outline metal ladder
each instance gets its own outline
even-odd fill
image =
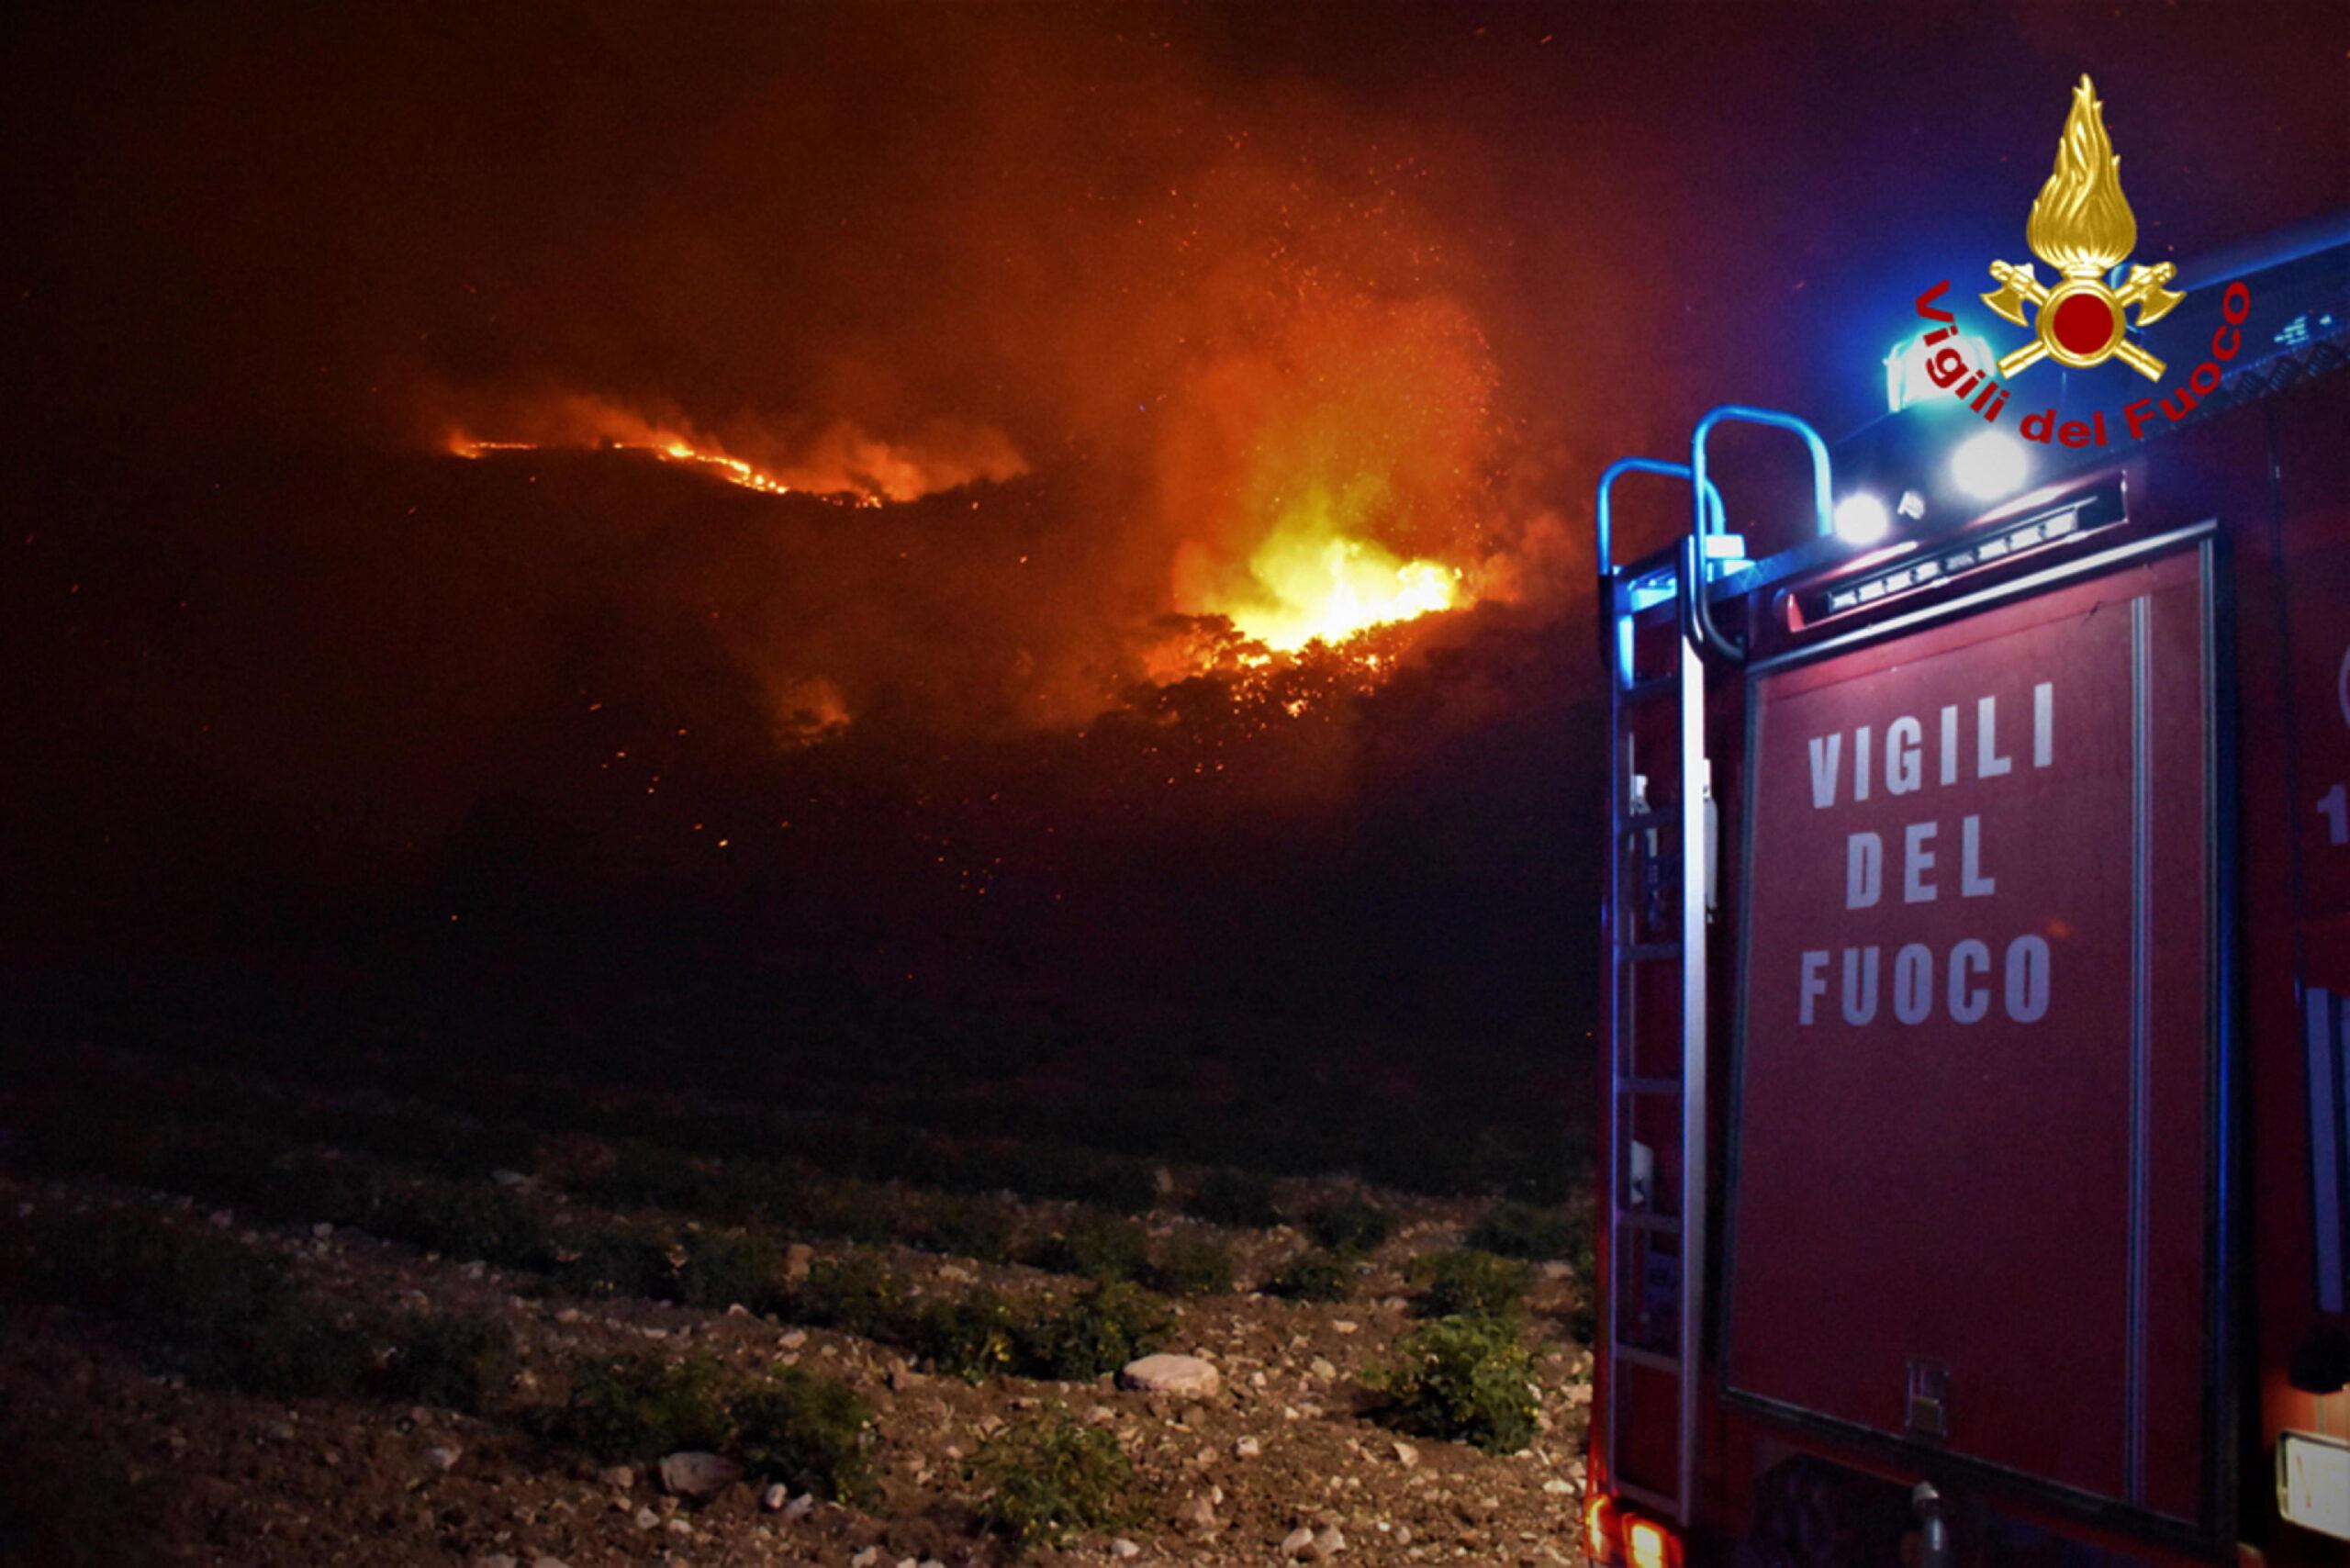
[[[1715,817],[1706,737],[1707,663],[1742,661],[1744,652],[1714,624],[1707,586],[1742,560],[1742,541],[1726,532],[1721,495],[1707,476],[1706,442],[1715,425],[1735,420],[1793,430],[1804,437],[1813,460],[1818,529],[1830,532],[1829,460],[1823,442],[1804,421],[1767,410],[1724,406],[1697,424],[1688,465],[1635,457],[1611,464],[1599,481],[1595,508],[1603,656],[1608,678],[1609,870],[1602,933],[1608,961],[1604,1000],[1607,1058],[1609,1172],[1601,1196],[1609,1277],[1603,1291],[1598,1352],[1607,1359],[1606,1408],[1600,1414],[1609,1490],[1688,1527],[1695,1504],[1707,1236],[1707,932],[1714,883]],[[1631,472],[1681,479],[1691,487],[1693,526],[1673,551],[1618,567],[1612,555],[1611,492],[1616,480]],[[1670,1489],[1626,1479],[1619,1459],[1628,1374],[1634,1367],[1675,1380],[1673,1473]],[[1676,1070],[1668,1075],[1642,1057],[1638,981],[1651,965],[1673,969],[1680,1022]],[[1676,779],[1669,802],[1652,805],[1633,745],[1633,720],[1652,704],[1673,703],[1669,765]],[[1644,1103],[1678,1102],[1678,1162],[1671,1172],[1639,1169],[1636,1111]],[[1666,668],[1644,672],[1636,665],[1635,618],[1670,595],[1676,608],[1672,655]],[[1671,1292],[1669,1350],[1627,1338],[1627,1260],[1638,1258],[1629,1284],[1643,1299],[1632,1320],[1646,1324],[1648,1298]],[[1679,1247],[1671,1269],[1651,1278],[1657,1241]],[[1658,1177],[1671,1178],[1673,1204],[1656,1206]],[[1638,867],[1644,885],[1628,887],[1628,872]],[[1647,916],[1668,911],[1658,930]]]

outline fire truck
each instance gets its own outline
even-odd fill
[[[1597,1193],[1599,1294],[1585,1548],[1595,1562],[1639,1568],[2037,1564],[2350,1563],[2350,223],[2340,221],[2182,270],[2187,300],[2138,340],[2184,389],[2188,369],[2236,341],[2213,377],[2125,430],[2120,409],[2153,393],[2122,367],[2033,369],[1996,426],[1948,394],[1913,398],[1914,341],[1887,359],[1891,412],[1834,450],[1800,418],[1731,405],[1704,416],[1684,463],[1626,458],[1601,478],[1595,514],[1611,745]],[[1782,505],[1725,466],[1726,431],[1809,465]],[[1636,499],[1672,544],[1618,563],[1614,534]]]

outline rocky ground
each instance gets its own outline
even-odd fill
[[[0,1182],[0,1201],[17,1219],[102,1233],[138,1215],[232,1240],[282,1263],[285,1282],[358,1318],[386,1310],[488,1314],[510,1327],[520,1358],[486,1414],[362,1397],[283,1399],[189,1376],[104,1316],[43,1300],[7,1300],[0,1354],[10,1506],[41,1521],[18,1536],[71,1559],[250,1565],[341,1564],[799,1564],[868,1568],[1011,1562],[1259,1565],[1286,1562],[1576,1563],[1590,1357],[1570,1330],[1583,1284],[1563,1260],[1539,1264],[1520,1320],[1539,1394],[1535,1436],[1520,1452],[1496,1453],[1397,1430],[1374,1382],[1425,1308],[1411,1260],[1460,1244],[1485,1204],[1330,1186],[1397,1216],[1393,1234],[1357,1260],[1343,1301],[1281,1300],[1249,1288],[1309,1244],[1292,1224],[1225,1228],[1240,1288],[1169,1301],[1174,1326],[1153,1361],[1085,1383],[945,1375],[874,1339],[789,1320],[788,1311],[566,1294],[545,1276],[423,1250],[275,1206],[271,1216],[101,1174],[22,1169]],[[546,1440],[527,1412],[562,1396],[569,1367],[621,1351],[816,1371],[857,1391],[875,1411],[878,1487],[849,1506],[744,1478],[723,1459],[611,1464]],[[993,1433],[1053,1410],[1113,1435],[1133,1468],[1117,1522],[1022,1551],[979,1528],[972,1458]],[[916,1294],[991,1285],[1013,1293],[1069,1283],[1035,1268],[896,1248],[886,1256]],[[1155,1244],[1200,1226],[1160,1208],[1141,1217]],[[790,1247],[786,1268],[798,1278],[836,1249],[823,1241]],[[481,1178],[534,1193],[548,1180],[536,1167]],[[1283,1214],[1307,1206],[1316,1184],[1288,1183]],[[593,1215],[575,1199],[550,1193],[568,1217]]]

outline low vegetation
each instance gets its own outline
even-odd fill
[[[871,1405],[846,1385],[789,1366],[762,1375],[736,1372],[711,1357],[689,1357],[675,1361],[647,1354],[587,1361],[575,1367],[567,1399],[544,1410],[537,1424],[543,1436],[609,1462],[648,1461],[682,1450],[717,1452],[737,1460],[751,1477],[838,1500],[853,1500],[870,1494],[877,1439]]]
[[[974,1508],[983,1527],[1021,1545],[1066,1546],[1082,1533],[1116,1525],[1129,1516],[1128,1497],[1134,1480],[1131,1464],[1110,1430],[1080,1426],[1063,1413],[1056,1412],[1011,1426],[989,1439],[975,1455],[970,1467],[973,1480],[982,1489]]]
[[[1507,1317],[1518,1314],[1534,1280],[1533,1267],[1525,1262],[1470,1248],[1432,1254],[1413,1260],[1408,1277],[1422,1287],[1421,1315],[1438,1318],[1468,1315]]]
[[[1313,1249],[1295,1255],[1265,1284],[1268,1294],[1298,1301],[1334,1302],[1346,1299],[1353,1291],[1358,1271],[1352,1260],[1326,1249]]]
[[[1326,1203],[1307,1214],[1305,1221],[1307,1230],[1321,1246],[1340,1252],[1363,1253],[1376,1249],[1393,1235],[1398,1220],[1391,1211],[1356,1198]]]
[[[1530,1355],[1521,1342],[1518,1324],[1507,1319],[1462,1315],[1423,1325],[1397,1342],[1394,1363],[1375,1372],[1370,1381],[1389,1398],[1382,1418],[1406,1432],[1471,1444],[1491,1454],[1515,1453],[1527,1447],[1537,1434],[1539,1406]]]

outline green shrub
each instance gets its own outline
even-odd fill
[[[566,1229],[556,1241],[553,1274],[561,1289],[572,1294],[600,1297],[629,1296],[666,1299],[675,1297],[684,1254],[665,1237],[649,1230],[625,1226],[582,1226]]]
[[[1082,1215],[1045,1238],[1032,1260],[1037,1267],[1100,1281],[1124,1281],[1139,1277],[1148,1266],[1148,1236],[1142,1226],[1133,1220],[1096,1215]]]
[[[282,1266],[226,1235],[176,1224],[158,1214],[129,1207],[71,1213],[47,1206],[6,1226],[0,1273],[19,1294],[79,1308],[135,1328],[150,1347],[201,1382],[286,1397],[340,1395],[357,1389],[372,1361],[364,1335],[339,1322],[323,1303],[288,1284]]]
[[[1589,1227],[1568,1211],[1505,1201],[1490,1207],[1466,1238],[1466,1246],[1503,1257],[1538,1261],[1571,1257],[1579,1236],[1588,1244]]]
[[[1134,1481],[1132,1466],[1110,1430],[1079,1426],[1064,1414],[1057,1413],[1012,1425],[982,1443],[970,1466],[975,1482],[983,1488],[975,1510],[984,1528],[1023,1545],[1066,1545],[1084,1531],[1107,1528],[1128,1518],[1128,1498]]]
[[[725,1369],[708,1357],[691,1357],[674,1364],[655,1354],[584,1361],[575,1365],[567,1400],[543,1416],[544,1435],[612,1462],[650,1459],[680,1450],[723,1450],[733,1432],[725,1395]]]
[[[1069,1381],[1088,1381],[1111,1372],[1158,1346],[1172,1324],[1161,1302],[1127,1282],[1107,1282],[1093,1288],[1035,1325],[1022,1352],[1024,1365],[1036,1375]]]
[[[806,1279],[791,1293],[790,1312],[799,1320],[876,1338],[902,1323],[907,1303],[905,1291],[885,1258],[869,1251],[854,1251],[814,1262]]]
[[[535,1209],[499,1188],[480,1182],[423,1182],[381,1192],[375,1215],[354,1220],[386,1236],[460,1260],[481,1260],[527,1269],[542,1269],[554,1260],[556,1241],[546,1221]]]
[[[784,1302],[782,1252],[764,1236],[736,1231],[703,1231],[688,1238],[684,1264],[677,1271],[675,1298],[688,1305],[718,1310],[738,1303],[753,1312],[772,1311]]]
[[[874,1491],[873,1456],[878,1441],[872,1407],[863,1397],[843,1383],[791,1367],[780,1367],[767,1383],[737,1394],[729,1406],[733,1427],[732,1451],[755,1480],[781,1482],[793,1490],[851,1502]]]
[[[932,1251],[998,1262],[1013,1258],[1018,1230],[1013,1218],[996,1200],[958,1196],[937,1196],[927,1204],[908,1239]]]
[[[1370,1381],[1390,1396],[1382,1418],[1400,1429],[1434,1438],[1468,1442],[1490,1453],[1514,1453],[1525,1448],[1536,1434],[1539,1403],[1532,1381],[1532,1364],[1513,1321],[1476,1316],[1454,1316],[1424,1325],[1397,1341],[1397,1364],[1374,1373]]]
[[[1210,1237],[1180,1235],[1170,1238],[1149,1265],[1147,1276],[1154,1288],[1172,1295],[1229,1294],[1234,1288],[1234,1270],[1230,1250],[1224,1243]]]
[[[1348,1199],[1319,1205],[1306,1215],[1306,1229],[1324,1247],[1344,1252],[1369,1252],[1389,1239],[1397,1226],[1396,1216],[1388,1210],[1360,1200]]]
[[[1213,1223],[1240,1227],[1266,1227],[1281,1223],[1274,1197],[1274,1182],[1268,1177],[1230,1168],[1218,1168],[1206,1175],[1187,1199],[1185,1206],[1188,1213]]]
[[[481,1414],[500,1402],[520,1365],[514,1336],[504,1321],[484,1312],[420,1315],[393,1326],[394,1355],[379,1374],[384,1392],[401,1402],[440,1406],[470,1414]]]
[[[1516,1315],[1533,1282],[1533,1268],[1525,1262],[1470,1248],[1426,1256],[1414,1261],[1409,1277],[1425,1287],[1420,1309],[1427,1317],[1447,1317],[1469,1314],[1501,1316]]]
[[[958,1297],[927,1302],[911,1324],[909,1348],[940,1372],[975,1383],[1013,1371],[1018,1366],[1024,1337],[1023,1323],[1008,1302],[992,1291],[976,1290]]]
[[[1268,1293],[1294,1300],[1330,1302],[1344,1300],[1351,1294],[1356,1279],[1356,1268],[1350,1260],[1328,1250],[1315,1249],[1297,1254],[1267,1282]]]

